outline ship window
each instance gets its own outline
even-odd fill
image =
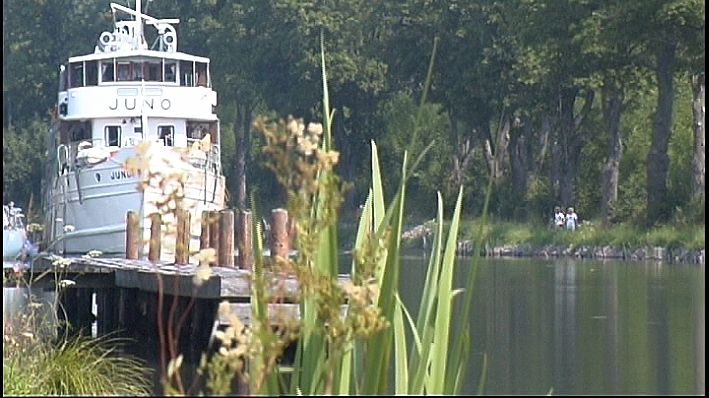
[[[147,62],[145,64],[144,62],[146,81],[161,81],[161,63]]]
[[[105,140],[106,146],[120,146],[121,132],[121,127],[113,125],[107,125],[104,130],[105,134]]]
[[[83,73],[83,62],[78,62],[70,64],[70,71],[69,75],[70,83],[70,88],[79,87],[83,86],[83,82],[84,78]]]
[[[193,86],[193,62],[181,61],[180,64],[180,86]]]
[[[131,80],[135,81],[139,81],[143,80],[144,75],[143,74],[143,67],[142,62],[133,62],[131,63],[132,69],[132,78]]]
[[[104,82],[111,82],[115,81],[114,69],[114,65],[113,61],[104,61],[102,62],[101,63],[101,81]]]
[[[117,81],[129,81],[130,79],[130,63],[126,62],[120,62],[118,63],[117,64]]]
[[[201,63],[197,62],[199,63],[195,63],[196,68],[196,76],[197,86],[201,86],[206,87],[208,86],[207,75],[207,64],[205,63]]]
[[[174,146],[174,126],[170,125],[162,125],[158,127],[158,135],[160,140],[162,140],[165,146]]]
[[[91,137],[87,130],[82,126],[79,127],[71,131],[71,141],[76,142],[78,142],[84,140],[89,140],[92,138]]]
[[[94,86],[98,85],[98,76],[97,61],[88,61],[85,63],[86,81],[86,86]]]
[[[175,83],[176,81],[176,63],[172,61],[166,61],[164,65],[164,81],[167,82]]]

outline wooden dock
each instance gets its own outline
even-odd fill
[[[228,211],[221,211],[228,216],[213,223],[222,231],[214,235],[215,228],[202,231],[202,248],[215,247],[208,243],[218,244],[216,263],[209,267],[211,275],[199,285],[194,282],[200,265],[190,262],[185,246],[175,254],[174,261],[160,261],[156,255],[160,246],[154,241],[160,237],[160,228],[153,228],[148,257],[140,258],[139,242],[135,215],[127,214],[126,258],[93,257],[88,255],[60,256],[49,253],[41,253],[32,260],[31,267],[18,274],[24,285],[60,291],[58,311],[63,332],[89,334],[95,320],[97,335],[118,335],[132,338],[152,348],[165,343],[160,331],[172,329],[178,349],[188,358],[196,359],[203,352],[213,347],[215,330],[225,326],[226,320],[220,317],[218,309],[220,303],[226,300],[245,326],[251,323],[251,267],[253,259],[249,232],[235,233],[234,216]],[[298,292],[298,284],[295,278],[265,270],[268,294],[273,300],[268,304],[270,320],[275,323],[299,317],[299,306],[294,300]],[[272,213],[274,224],[270,252],[279,255],[288,255],[291,244],[288,236],[287,215],[280,208]],[[240,217],[236,227],[243,231],[250,231],[250,221]],[[185,229],[178,228],[177,240],[184,239]],[[234,255],[234,246],[239,247],[241,255]],[[342,275],[339,279],[343,282],[350,277]]]

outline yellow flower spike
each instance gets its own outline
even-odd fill
[[[294,119],[289,119],[287,126],[287,130],[290,134],[292,136],[297,137],[302,134],[302,130],[299,129],[299,123]]]
[[[198,252],[196,257],[197,257],[198,262],[200,265],[204,264],[208,264],[215,261],[216,259],[216,250],[213,248],[205,248],[207,249],[202,249]]]
[[[208,263],[204,264],[200,264],[197,268],[195,274],[193,278],[193,283],[197,286],[201,286],[205,282],[209,280],[212,274],[211,268],[208,265]]]
[[[323,128],[321,123],[309,123],[308,126],[308,132],[313,135],[318,136],[322,135],[323,131]]]

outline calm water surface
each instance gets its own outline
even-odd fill
[[[483,357],[487,356],[487,372],[482,391],[486,395],[526,394],[599,395],[632,394],[705,394],[705,266],[692,265],[560,259],[551,261],[526,259],[481,259],[478,271],[471,316],[472,342],[471,362],[463,394],[477,394],[481,381]],[[400,286],[402,298],[414,317],[418,310],[428,259],[417,253],[403,258]],[[4,310],[4,322],[13,318],[6,311],[23,306],[26,294],[23,289],[4,289]],[[470,258],[459,258],[455,278],[456,287],[462,287],[470,268]],[[157,357],[149,354],[147,360],[157,369]],[[194,368],[194,364],[185,364],[185,368]]]
[[[471,319],[473,353],[465,393],[476,394],[480,383],[483,355],[487,355],[487,372],[483,393],[487,395],[518,394],[632,394],[704,394],[705,372],[705,266],[692,265],[561,259],[550,261],[526,259],[482,259],[478,270]],[[428,260],[419,254],[404,258],[400,288],[403,300],[413,312],[417,312]],[[454,282],[461,288],[470,267],[470,259],[458,259],[458,270]]]

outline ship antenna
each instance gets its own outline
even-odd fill
[[[136,27],[136,37],[138,41],[139,45],[144,41],[143,32],[143,16],[141,11],[142,4],[142,0],[136,0],[136,13],[135,18],[137,22]]]

